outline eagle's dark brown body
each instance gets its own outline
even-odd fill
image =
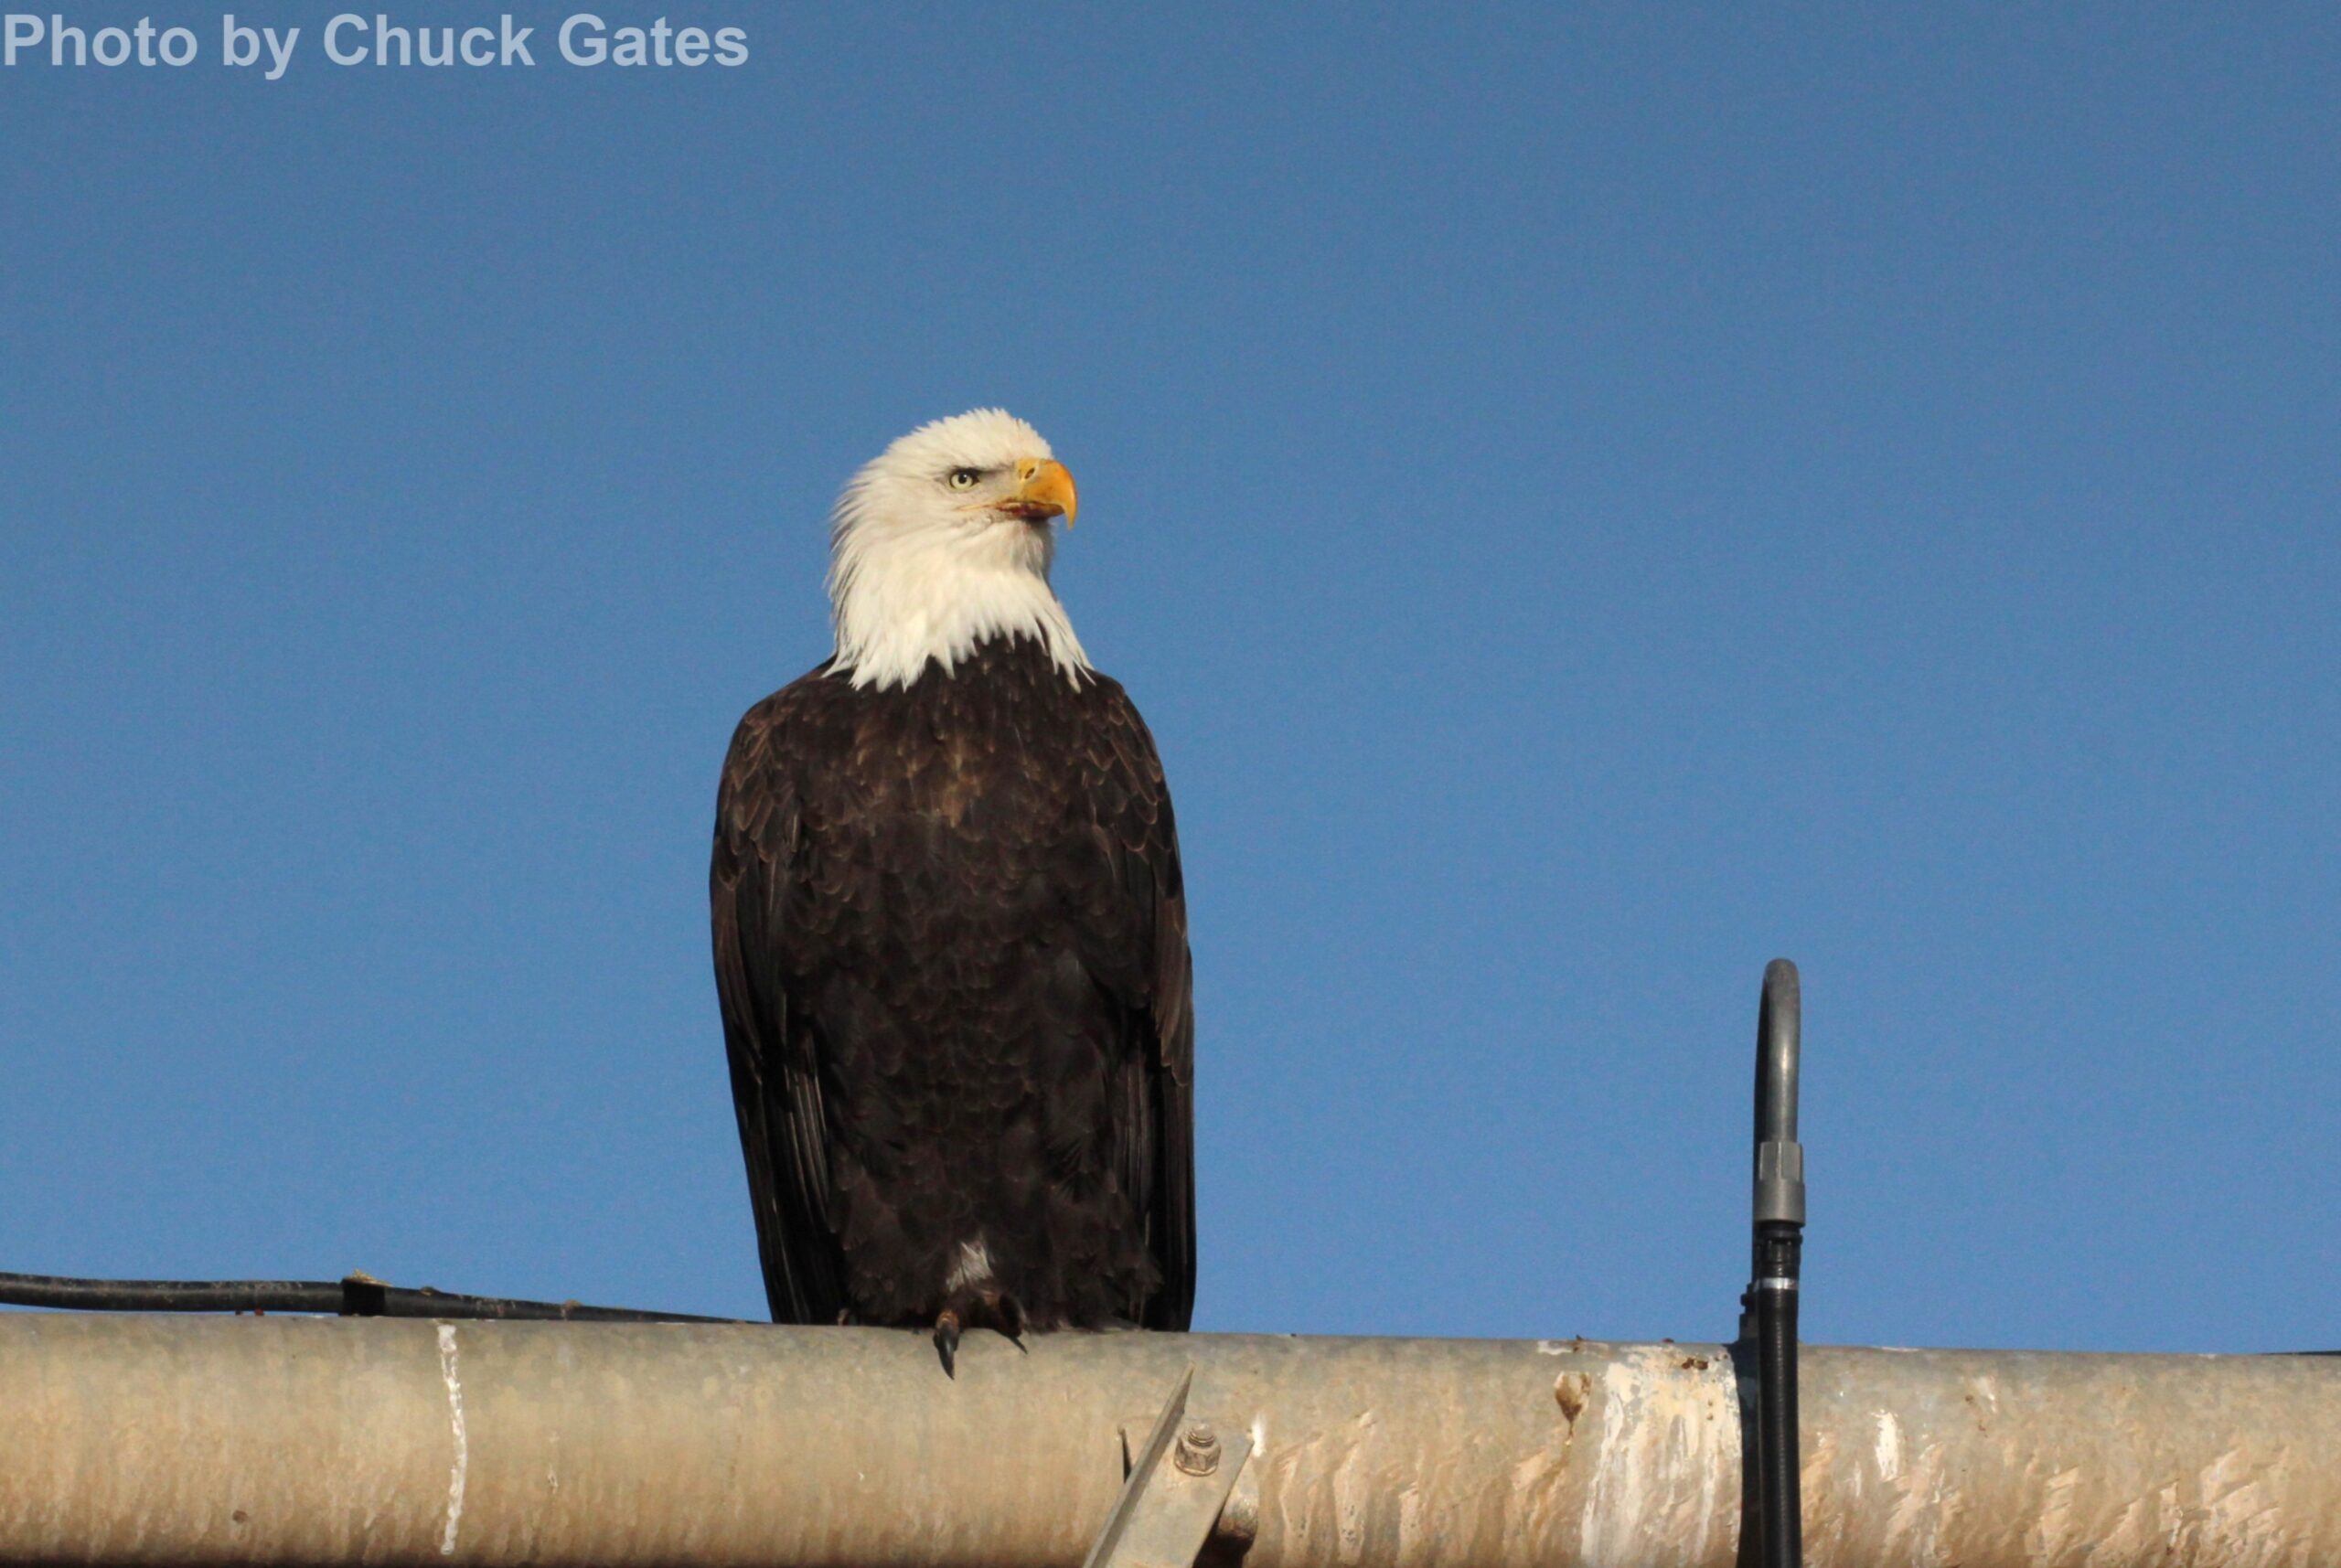
[[[1193,1283],[1190,971],[1181,871],[1170,805],[1152,739],[1117,683],[1085,672],[1076,688],[1033,640],[985,642],[948,675],[933,664],[909,688],[856,689],[825,665],[752,709],[739,726],[722,775],[711,880],[716,972],[767,1290],[775,1320],[932,1326],[942,1313],[1002,1328],[1189,1325]]]

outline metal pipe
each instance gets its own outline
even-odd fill
[[[1142,1437],[1185,1369],[1195,1368],[1188,1413],[1257,1439],[1236,1498],[1254,1533],[1250,1568],[1727,1568],[1738,1544],[1741,1392],[1723,1347],[1119,1334],[1032,1336],[1028,1355],[988,1334],[971,1336],[952,1381],[918,1335],[880,1329],[113,1317],[0,1314],[0,1562],[122,1563],[863,1564],[871,1568],[1076,1567],[1117,1496],[1127,1426]],[[1964,1568],[2330,1568],[2341,1556],[2341,1362],[2314,1358],[2106,1356],[1807,1349],[1803,1361],[1806,1550],[1815,1568],[1959,1563]]]

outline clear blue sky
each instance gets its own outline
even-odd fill
[[[328,5],[237,8],[305,37],[280,82],[218,63],[219,9],[158,2],[68,17],[192,27],[204,55],[184,70],[14,69],[0,91],[0,1268],[102,1275],[335,1275],[742,1315],[762,1311],[705,946],[704,870],[716,769],[738,713],[827,653],[823,513],[846,474],[914,421],[996,401],[1038,423],[1083,485],[1058,582],[1087,646],[1149,715],[1172,776],[1190,873],[1200,1006],[1201,1326],[1217,1328],[1697,1339],[1728,1335],[1744,1272],[1748,1091],[1761,964],[1792,955],[1807,983],[1808,1337],[1852,1342],[2219,1349],[2341,1345],[2341,12],[2325,5],[1800,8],[669,5],[673,21],[747,28],[746,67],[624,73],[560,64],[541,6],[534,70],[341,69],[316,52]],[[412,4],[403,21],[475,23],[495,10]]]

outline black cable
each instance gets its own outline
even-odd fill
[[[1766,1568],[1799,1568],[1801,1563],[1801,1512],[1798,1390],[1798,1293],[1801,1235],[1794,1224],[1777,1223],[1759,1226],[1758,1245],[1765,1258],[1751,1287],[1758,1381],[1757,1491],[1760,1562]]]
[[[141,1281],[92,1279],[0,1273],[0,1305],[102,1312],[200,1313],[300,1313],[384,1317],[617,1322],[727,1323],[740,1320],[684,1314],[483,1296],[390,1285],[360,1274],[337,1281]]]
[[[1798,1330],[1801,1233],[1806,1216],[1802,1148],[1798,1140],[1798,1094],[1801,1066],[1801,994],[1797,967],[1784,958],[1768,965],[1761,994],[1756,1083],[1755,1157],[1750,1284],[1743,1298],[1742,1337],[1752,1339],[1757,1363],[1757,1405],[1753,1425],[1753,1482],[1745,1491],[1753,1507],[1754,1561],[1763,1568],[1801,1568],[1801,1502],[1798,1371]]]

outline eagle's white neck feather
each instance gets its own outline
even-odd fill
[[[1090,666],[1048,578],[1054,545],[1049,528],[967,513],[936,492],[934,473],[961,462],[976,467],[1020,455],[1049,456],[1047,446],[1022,421],[983,411],[928,425],[903,438],[858,474],[839,497],[833,517],[829,588],[836,636],[833,673],[847,677],[856,688],[909,686],[934,662],[946,674],[990,637],[1029,636],[1042,647],[1055,667],[1076,685]]]

